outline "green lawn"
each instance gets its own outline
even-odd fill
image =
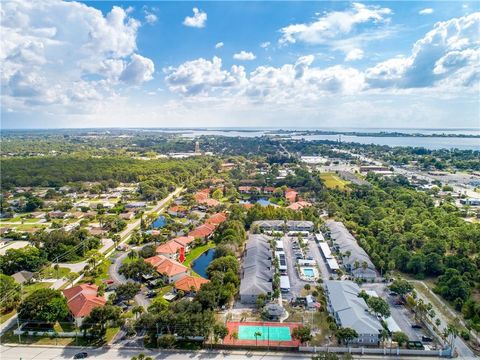
[[[337,187],[342,190],[345,189],[346,185],[350,182],[345,181],[340,178],[334,173],[321,173],[320,176],[321,179],[327,188],[332,189],[337,188]]]
[[[208,250],[215,247],[215,243],[213,241],[209,241],[207,244],[196,247],[190,250],[190,251],[187,255],[184,262],[182,263],[186,266],[190,266],[191,262],[197,258],[202,254]]]
[[[3,323],[9,319],[16,314],[16,310],[13,310],[9,312],[1,315],[0,318],[0,324]]]
[[[58,279],[66,277],[70,272],[70,269],[68,268],[63,267],[59,267],[58,272],[52,267],[47,267],[43,269],[42,268],[41,274],[42,278],[47,279]]]
[[[37,290],[46,288],[50,288],[53,283],[51,282],[36,282],[38,283],[34,283],[24,286],[23,289],[23,297],[26,297],[32,293]]]

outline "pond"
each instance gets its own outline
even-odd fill
[[[215,249],[209,249],[198,257],[199,258],[195,259],[191,266],[194,271],[201,276],[205,278],[207,278],[206,271],[206,269],[210,263],[213,259],[215,254]]]
[[[163,228],[166,224],[166,220],[164,216],[162,215],[161,215],[152,223],[151,228],[154,229],[158,229]]]

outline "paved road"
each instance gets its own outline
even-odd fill
[[[295,267],[296,261],[293,255],[294,255],[292,243],[295,238],[286,236],[283,236],[282,239],[284,246],[285,254],[287,265],[287,270],[289,278],[291,288],[290,293],[286,294],[282,294],[282,297],[287,300],[291,300],[293,298],[299,297],[302,289],[304,288],[305,284],[313,285],[313,283],[301,280]]]
[[[142,353],[155,359],[177,360],[194,359],[203,359],[254,360],[271,359],[294,360],[302,359],[310,360],[313,354],[291,352],[255,351],[257,352],[240,350],[222,351],[205,350],[197,351],[171,351],[159,350],[155,351],[147,350],[120,348],[116,347],[93,349],[46,347],[22,346],[11,347],[5,346],[0,346],[0,358],[3,360],[45,360],[72,359],[75,354],[84,350],[89,354],[88,359],[113,359],[128,360],[142,352]],[[371,360],[395,359],[387,356],[370,356],[365,355],[353,357],[356,359]],[[425,357],[412,357],[402,357],[402,360],[425,359]],[[436,360],[441,358],[435,357],[429,357],[428,359]]]

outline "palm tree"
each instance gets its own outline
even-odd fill
[[[136,317],[137,319],[137,315],[142,315],[140,314],[144,313],[144,308],[141,306],[136,306],[132,308],[132,312]]]
[[[233,339],[234,344],[237,339],[238,341],[238,332],[234,331],[229,335],[231,336],[229,336],[232,341]]]
[[[258,331],[254,333],[254,334],[256,341],[256,346],[258,346],[258,337],[262,336],[262,333]]]

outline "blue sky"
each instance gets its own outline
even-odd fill
[[[56,1],[30,4],[21,0],[2,2],[5,15],[2,19],[2,48],[7,49],[2,56],[2,127],[63,127],[156,126],[161,127],[200,126],[405,127],[479,127],[479,39],[480,13],[476,2],[371,1],[363,2],[143,2],[89,1],[81,3]]]

